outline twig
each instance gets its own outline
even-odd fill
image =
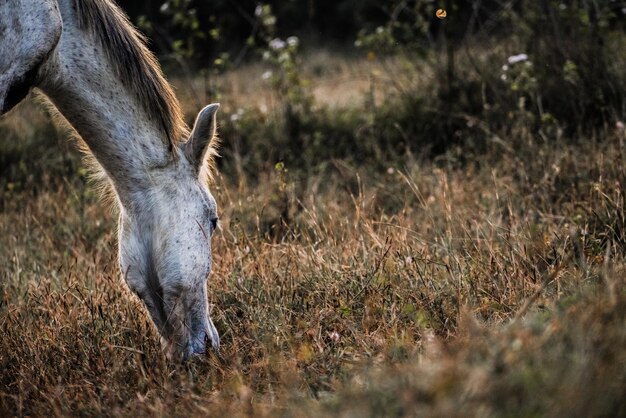
[[[549,284],[553,282],[557,277],[560,271],[560,266],[557,266],[553,272],[546,278],[540,288],[535,291],[524,303],[522,307],[518,310],[513,319],[511,324],[515,324],[527,313],[530,308]]]
[[[131,347],[115,345],[111,345],[111,347],[118,349],[120,349],[132,352],[143,355],[145,355],[145,353],[144,352]]]

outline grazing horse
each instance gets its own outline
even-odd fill
[[[218,223],[216,203],[206,184],[211,157],[215,154],[215,116],[219,104],[210,104],[200,111],[191,131],[185,126],[179,105],[155,58],[145,45],[145,40],[132,26],[125,15],[112,0],[0,0],[0,115],[5,113],[26,96],[31,88],[37,87],[46,95],[84,141],[113,186],[120,214],[118,232],[120,270],[128,286],[144,302],[169,358],[184,360],[206,352],[209,342],[219,354],[219,335],[208,314],[207,281],[212,266],[211,237]]]

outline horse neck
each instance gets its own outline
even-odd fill
[[[151,173],[167,165],[173,158],[168,148],[166,135],[149,116],[133,94],[119,80],[103,48],[92,35],[80,29],[70,0],[60,0],[59,4],[63,22],[63,32],[56,49],[42,70],[42,80],[39,87],[51,100],[60,112],[79,134],[111,180],[122,205],[134,196],[150,189],[155,184]]]

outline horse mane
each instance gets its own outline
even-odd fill
[[[189,130],[184,120],[179,103],[171,87],[165,79],[155,56],[146,46],[147,40],[130,22],[125,13],[111,0],[72,0],[77,14],[78,27],[91,33],[103,49],[111,65],[124,86],[136,97],[150,118],[156,118],[161,129],[167,137],[170,152],[176,143],[186,140],[189,134]]]

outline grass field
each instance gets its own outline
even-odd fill
[[[626,416],[626,288],[624,257],[626,253],[626,199],[621,188],[625,181],[626,133],[622,125],[610,126],[601,134],[549,141],[528,141],[524,132],[508,140],[515,148],[497,143],[481,154],[465,154],[457,147],[435,158],[411,154],[375,167],[344,159],[331,159],[307,175],[286,164],[251,174],[245,170],[225,169],[216,176],[212,189],[219,206],[222,229],[213,237],[214,269],[208,285],[212,316],[222,337],[222,361],[212,356],[181,367],[167,362],[161,352],[157,335],[139,300],[128,291],[116,268],[115,212],[100,201],[65,130],[53,126],[41,106],[25,102],[0,123],[0,416],[78,415],[89,416],[460,416]],[[347,106],[372,90],[373,64],[366,61],[339,62],[331,78],[312,78],[318,100],[337,107]],[[219,116],[225,120],[241,106],[272,106],[271,92],[256,94],[253,103],[241,99],[246,91],[262,91],[261,69],[249,68],[220,78],[226,111]],[[194,90],[178,89],[190,116],[205,93],[198,85]],[[239,156],[227,149],[225,159]]]

